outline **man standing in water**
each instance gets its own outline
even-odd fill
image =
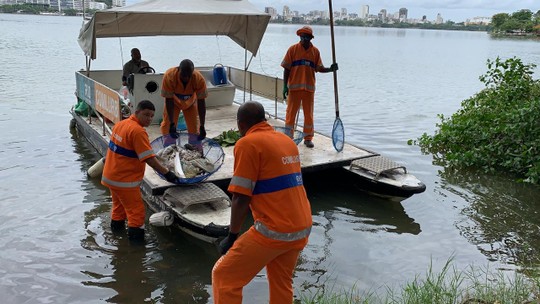
[[[292,140],[282,133],[276,131],[266,122],[264,108],[259,102],[246,102],[238,108],[237,119],[238,129],[243,137],[236,143],[234,151],[234,173],[228,189],[232,194],[230,233],[219,245],[222,256],[215,264],[212,273],[212,283],[214,304],[240,304],[242,300],[242,289],[266,266],[270,292],[270,304],[292,303],[293,299],[292,276],[300,253],[307,243],[312,224],[311,209],[303,184],[298,147]],[[254,225],[242,235],[238,237],[243,221],[251,209]]]
[[[325,73],[337,71],[338,67],[337,63],[333,64],[328,68],[324,67],[320,55],[319,50],[310,42],[314,38],[312,29],[308,26],[304,26],[295,32],[300,38],[300,42],[291,46],[288,50],[281,64],[284,69],[283,77],[284,81],[283,98],[287,99],[286,120],[285,127],[292,130],[296,127],[296,116],[302,104],[304,116],[304,126],[303,131],[305,135],[304,140],[304,144],[309,148],[315,147],[312,141],[314,134],[314,121],[313,117],[314,105],[315,79],[315,72],[320,72]]]
[[[117,123],[113,128],[106,157],[101,183],[109,188],[112,196],[111,228],[114,232],[125,228],[125,220],[128,219],[128,239],[135,241],[144,241],[145,206],[140,191],[140,185],[144,176],[146,164],[165,176],[168,182],[174,183],[178,177],[158,161],[150,144],[148,135],[145,128],[149,126],[154,116],[155,108],[149,100],[143,100],[138,105],[135,112],[128,118]]]

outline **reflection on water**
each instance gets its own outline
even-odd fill
[[[359,239],[365,233],[375,234],[388,233],[417,235],[421,232],[420,225],[407,215],[401,203],[373,197],[357,189],[353,180],[348,181],[338,177],[344,174],[338,170],[326,172],[323,180],[318,174],[304,176],[306,189],[310,189],[308,194],[311,203],[313,218],[313,231],[311,235],[309,244],[303,252],[298,262],[297,272],[303,272],[308,278],[301,283],[302,290],[314,289],[322,291],[333,286],[326,286],[330,280],[337,276],[348,276],[345,274],[335,274],[336,266],[333,261],[339,260],[341,257],[351,261],[355,260],[365,251],[361,249],[362,245]],[[344,241],[346,248],[341,247]],[[341,244],[334,244],[337,240]]]
[[[491,261],[496,261],[525,267],[540,264],[540,220],[538,216],[538,186],[513,182],[511,176],[489,175],[481,172],[444,170],[439,173],[443,180],[442,187],[464,198],[469,204],[462,210],[462,214],[466,215],[468,220],[457,222],[456,226],[467,239],[476,246]]]
[[[343,171],[339,170],[332,170],[325,173],[324,179],[321,179],[319,174],[305,176],[305,182],[306,188],[310,189],[309,195],[312,206],[312,212],[315,216],[323,214],[326,219],[338,218],[342,221],[354,224],[354,231],[365,231],[374,232],[381,231],[395,233],[408,233],[416,235],[421,232],[420,225],[407,215],[401,203],[375,197],[365,193],[359,188],[354,180],[343,180]]]

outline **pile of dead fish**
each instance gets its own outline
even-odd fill
[[[180,178],[193,178],[199,175],[214,172],[214,164],[204,157],[201,151],[191,144],[186,144],[182,147],[172,144],[158,151],[156,154],[158,158],[169,170],[173,170]]]

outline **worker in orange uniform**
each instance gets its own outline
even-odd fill
[[[128,118],[117,123],[113,128],[106,156],[101,183],[109,188],[112,196],[111,229],[117,231],[124,229],[126,217],[128,221],[128,239],[141,242],[144,238],[145,207],[140,192],[140,185],[143,179],[146,163],[164,176],[168,181],[174,183],[179,178],[165,167],[157,160],[150,144],[148,135],[145,128],[149,126],[154,116],[155,108],[149,100],[143,100],[137,106],[135,113]]]
[[[292,276],[300,253],[307,243],[312,224],[311,208],[303,184],[299,153],[298,149],[294,142],[284,134],[276,131],[266,122],[264,108],[260,103],[251,101],[240,106],[237,115],[238,129],[243,137],[236,143],[234,151],[234,174],[228,188],[232,195],[230,231],[227,237],[219,243],[219,247],[223,255],[215,264],[212,273],[212,283],[214,304],[238,304],[242,302],[242,289],[266,266],[270,292],[270,304],[292,303],[293,299]],[[243,222],[250,209],[255,223],[248,231],[238,237]]]
[[[337,63],[332,64],[329,68],[324,67],[321,59],[319,50],[310,42],[314,38],[312,28],[308,26],[304,26],[295,32],[300,38],[300,42],[291,46],[288,50],[281,64],[284,69],[283,77],[284,81],[283,94],[283,98],[287,100],[286,119],[285,124],[286,128],[292,130],[296,127],[295,120],[300,107],[302,105],[304,116],[304,144],[309,148],[313,148],[314,124],[313,114],[314,108],[315,76],[315,72],[320,72],[325,73],[337,71],[338,67]]]
[[[206,106],[205,99],[207,95],[206,81],[200,72],[194,69],[194,64],[190,59],[181,60],[180,66],[168,69],[163,76],[161,94],[165,99],[165,106],[163,114],[163,120],[160,127],[162,135],[169,134],[174,138],[179,138],[176,129],[176,123],[181,110],[182,111],[186,122],[188,132],[190,135],[190,142],[193,139],[203,140],[206,136],[205,124]]]

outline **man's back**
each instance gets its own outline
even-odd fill
[[[270,125],[265,122],[253,126],[245,137],[238,141],[235,148],[235,161],[242,162],[234,172],[256,181],[252,193],[251,208],[254,219],[262,222],[269,228],[275,231],[284,232],[298,231],[311,226],[311,214],[310,205],[303,185],[299,153],[296,144],[287,136],[280,132],[274,131]]]

